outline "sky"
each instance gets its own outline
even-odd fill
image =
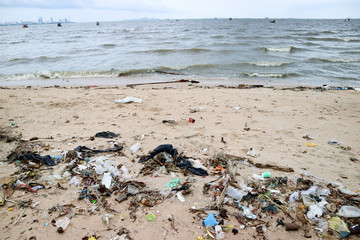
[[[75,22],[116,21],[120,20],[144,18],[176,19],[211,18],[262,18],[266,17],[273,18],[338,18],[342,19],[347,17],[356,18],[360,18],[360,0],[0,0],[0,22],[19,21],[36,21],[40,16],[45,21],[49,21],[51,17],[55,20],[67,18]]]

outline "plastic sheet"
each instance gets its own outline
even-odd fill
[[[337,215],[348,218],[353,218],[360,217],[360,209],[356,207],[352,206],[342,206],[339,210],[337,214]]]
[[[113,101],[116,103],[123,103],[121,104],[128,103],[142,103],[143,101],[143,100],[138,98],[132,97],[126,97],[122,99],[117,99]]]
[[[207,218],[203,221],[203,225],[206,226],[210,226],[212,227],[218,224],[219,223],[215,218],[215,214],[209,214]]]
[[[111,173],[104,173],[102,180],[102,184],[107,188],[110,189],[111,187],[112,180]]]

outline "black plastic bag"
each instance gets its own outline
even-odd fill
[[[169,154],[173,157],[175,157],[178,153],[177,149],[173,148],[174,147],[170,144],[162,144],[164,145],[160,145],[151,152],[149,156],[146,157],[139,160],[138,162],[140,163],[145,162],[155,157],[158,153],[165,152]]]
[[[20,161],[27,161],[40,162],[50,166],[55,166],[56,164],[50,155],[42,156],[41,156],[38,154],[30,152],[21,152],[17,154],[14,152],[7,156],[7,159],[11,162],[19,160]]]
[[[114,138],[118,136],[117,134],[112,132],[107,131],[105,132],[100,132],[96,133],[95,137],[104,138]]]
[[[114,148],[111,148],[103,150],[92,149],[85,146],[79,146],[74,149],[74,151],[84,153],[86,156],[90,156],[99,153],[114,152],[121,151],[123,148],[123,146],[114,145]]]

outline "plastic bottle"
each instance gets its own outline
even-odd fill
[[[244,195],[245,194],[243,194],[238,190],[234,188],[231,186],[229,186],[226,192],[226,194],[233,198],[238,200],[241,201]]]
[[[142,143],[138,142],[136,143],[130,147],[130,150],[134,153],[138,151],[141,147],[141,144]]]
[[[216,240],[221,240],[225,238],[225,235],[223,231],[222,230],[221,226],[217,225],[215,227],[216,236]]]
[[[58,231],[59,231],[63,232],[67,227],[70,223],[71,220],[69,219],[71,218],[65,217],[61,219],[58,219],[56,222],[56,226],[58,227]]]

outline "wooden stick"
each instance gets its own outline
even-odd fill
[[[19,222],[19,221],[23,215],[26,209],[26,207],[19,216],[17,220],[12,224],[15,225]]]
[[[199,81],[192,80],[180,79],[181,80],[170,81],[158,82],[142,83],[131,84],[127,84],[126,87],[130,87],[142,85],[152,85],[159,84],[176,83],[181,83],[186,82],[195,83],[199,83]]]
[[[224,189],[223,190],[216,204],[216,207],[219,208],[220,208],[222,204],[226,194],[226,192],[230,182],[229,180],[229,176],[226,180]]]

